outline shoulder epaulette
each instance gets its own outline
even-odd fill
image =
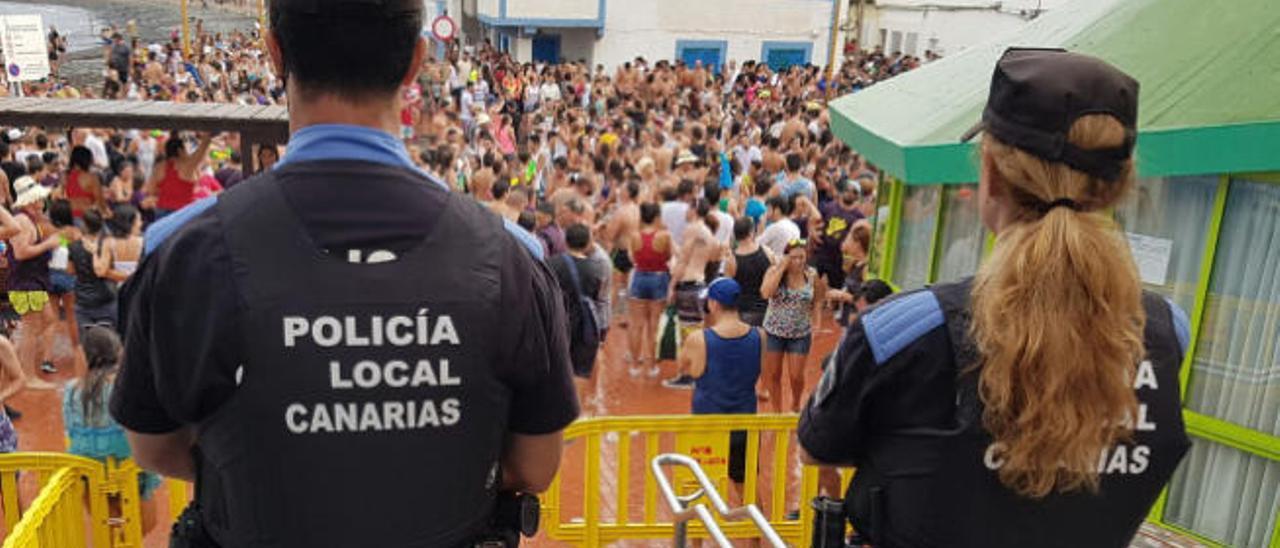
[[[1164,298],[1170,308],[1176,337],[1183,352],[1185,354],[1189,348],[1190,336],[1190,322],[1187,313],[1180,307],[1170,299]]]
[[[938,299],[932,291],[924,290],[905,295],[887,302],[867,313],[862,319],[865,335],[877,365],[882,365],[911,344],[938,327],[944,325],[944,315]]]

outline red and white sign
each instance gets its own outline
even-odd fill
[[[453,40],[457,31],[457,26],[453,19],[446,15],[441,15],[434,20],[431,25],[432,33],[438,40],[447,42]]]

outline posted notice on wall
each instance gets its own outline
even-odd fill
[[[0,48],[2,48],[6,76],[9,82],[20,82],[41,80],[50,74],[47,44],[42,18],[37,15],[0,16]]]
[[[1132,233],[1126,233],[1131,248],[1132,254],[1143,282],[1154,285],[1165,285],[1167,281],[1167,275],[1173,247],[1173,240]]]

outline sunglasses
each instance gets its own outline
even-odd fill
[[[807,250],[807,240],[803,239],[794,239],[789,242],[785,248],[784,254],[790,254],[791,251],[798,249],[803,250]]]

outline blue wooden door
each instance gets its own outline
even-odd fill
[[[768,51],[765,63],[769,66],[771,70],[778,71],[783,70],[792,66],[802,65],[807,62],[805,49],[781,48],[776,48]]]
[[[559,35],[538,35],[533,38],[532,43],[532,58],[534,62],[553,63],[559,63],[561,56],[561,40]]]
[[[700,61],[702,65],[714,71],[718,71],[721,54],[721,49],[717,47],[690,47],[682,50],[681,60],[689,67],[693,67],[696,63]]]

